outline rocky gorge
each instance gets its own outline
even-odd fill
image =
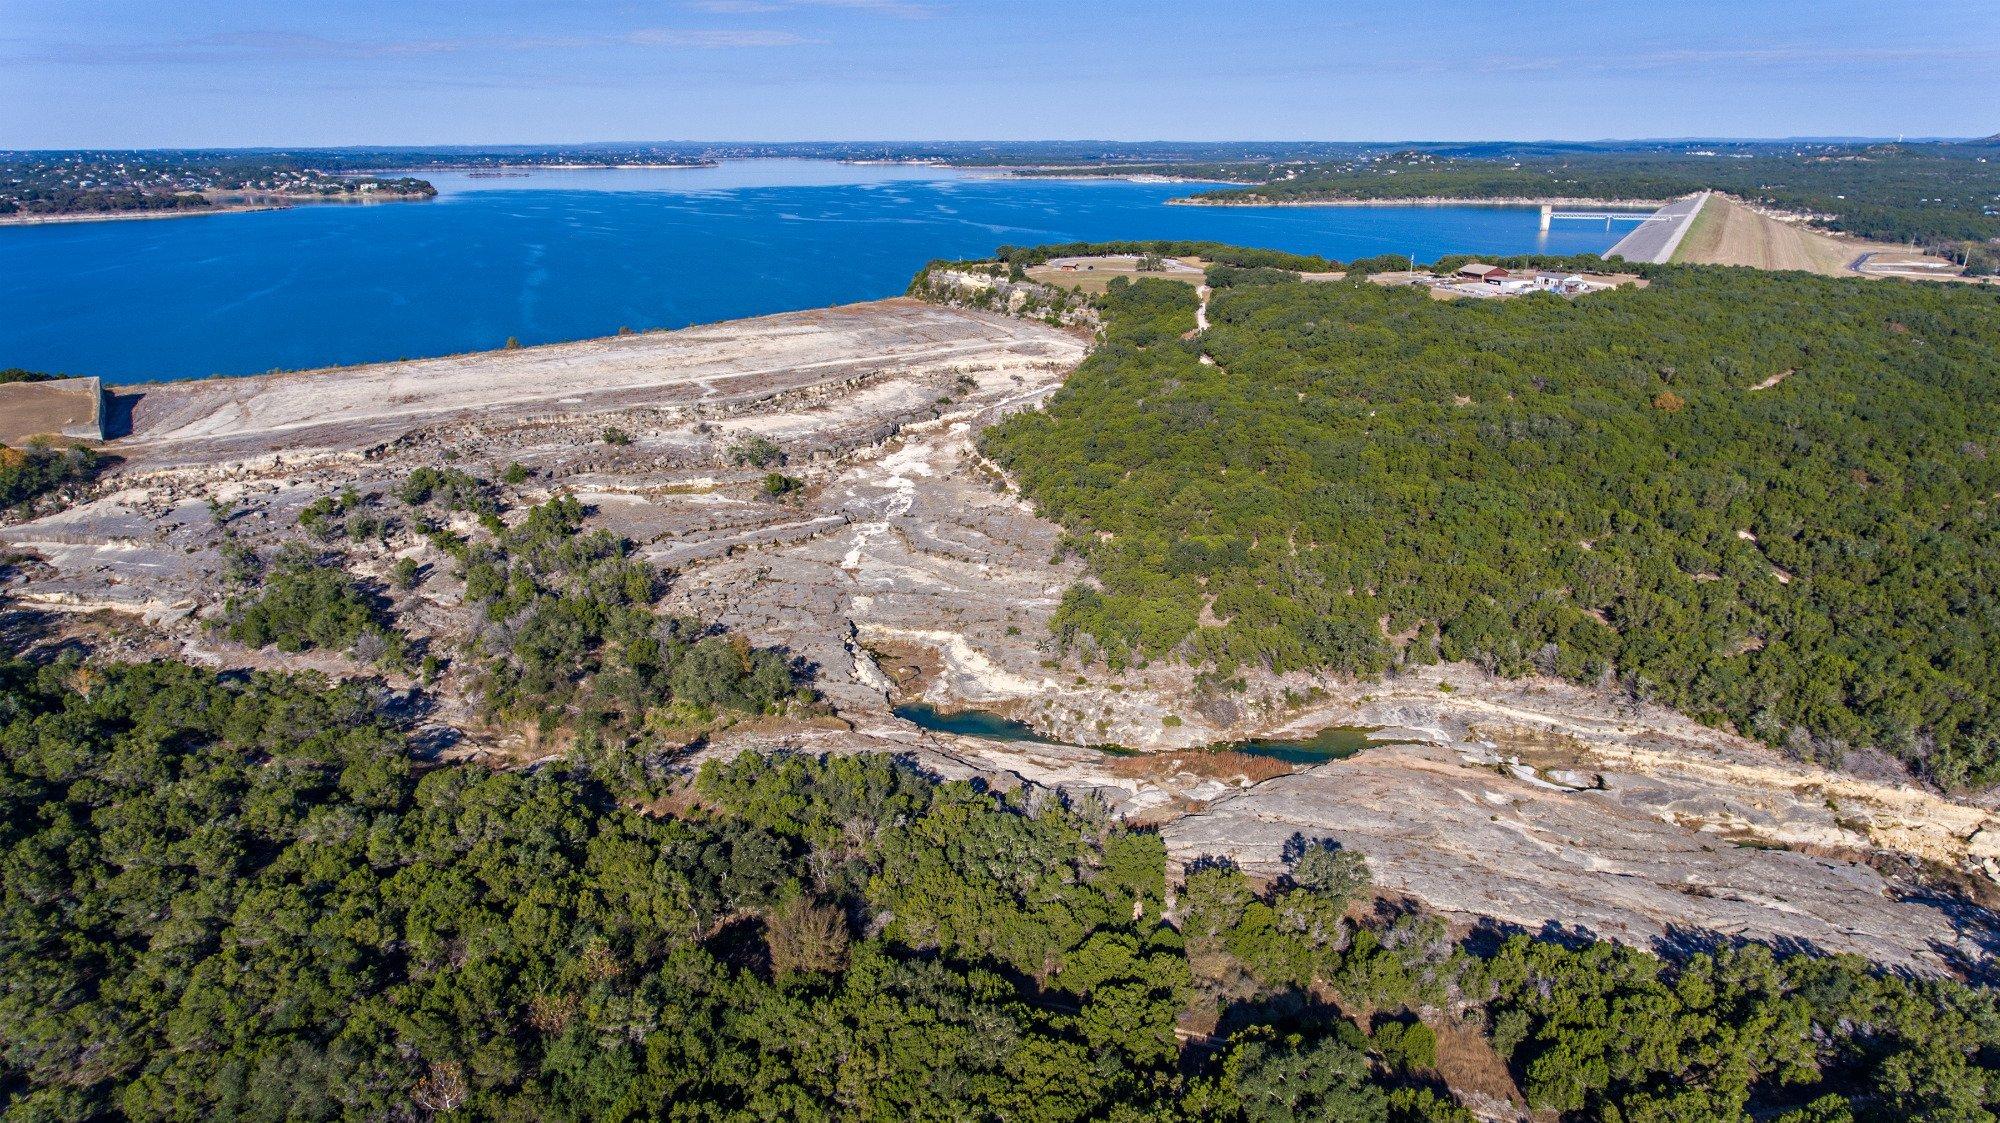
[[[1058,644],[1049,626],[1064,590],[1087,574],[975,442],[980,430],[1055,393],[1089,346],[1084,330],[944,304],[903,300],[596,341],[323,372],[160,385],[126,394],[132,432],[108,446],[122,461],[83,504],[0,527],[9,554],[8,611],[35,619],[42,645],[88,644],[115,658],[167,653],[214,665],[378,673],[346,656],[244,651],[205,625],[221,610],[226,539],[269,547],[290,538],[309,503],[350,489],[372,501],[419,467],[454,466],[496,480],[523,469],[504,490],[511,504],[568,494],[669,578],[663,606],[788,653],[825,700],[823,715],[712,729],[675,766],[753,749],[906,753],[939,775],[1049,786],[1160,830],[1176,863],[1217,855],[1271,877],[1293,840],[1326,838],[1365,854],[1386,907],[1415,901],[1467,927],[1601,937],[1663,948],[1748,939],[1864,957],[1909,972],[1985,974],[2000,941],[1984,906],[2000,896],[2000,822],[1988,800],[1945,796],[1859,758],[1844,772],[1809,764],[1624,695],[1545,679],[1500,679],[1464,665],[1417,668],[1376,681],[1252,674],[1228,684],[1166,661],[1115,674]],[[399,627],[442,645],[469,630],[463,586],[423,537],[409,531],[349,551],[353,572],[377,580],[406,558],[434,573],[417,589],[389,594]],[[387,688],[426,695],[422,720],[448,752],[516,768],[561,750],[476,718],[452,669],[429,686],[390,673]],[[1348,758],[1289,765],[1215,748],[1259,736],[1301,736],[1329,726],[1370,726],[1380,743]],[[895,713],[905,702],[998,714],[1032,726],[1040,740],[1004,740],[927,730]],[[761,482],[779,468],[798,488],[773,497]]]

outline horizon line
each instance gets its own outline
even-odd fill
[[[1028,139],[962,138],[883,139],[862,137],[776,140],[726,139],[655,139],[450,142],[359,142],[338,144],[84,145],[69,147],[5,147],[0,152],[11,154],[82,152],[217,152],[463,150],[532,149],[562,147],[683,146],[716,146],[773,147],[828,145],[918,146],[925,145],[1099,145],[1112,146],[1179,145],[1201,146],[1312,145],[1366,147],[1497,144],[1504,145],[1602,145],[1606,144],[1965,143],[1994,139],[2000,135],[1901,135],[1895,136],[1839,135],[1740,136],[1611,136],[1582,139],[1530,138],[1407,138],[1392,140],[1351,140],[1306,138],[1205,140],[1165,137],[1130,139],[1044,137]]]

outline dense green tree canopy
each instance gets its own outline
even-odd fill
[[[1094,808],[934,781],[889,758],[743,757],[702,771],[693,808],[672,819],[634,811],[615,778],[583,768],[498,773],[473,764],[418,769],[369,684],[210,672],[176,664],[95,666],[0,663],[0,1114],[21,1119],[1326,1119],[1466,1123],[1440,1081],[1433,1023],[1492,1035],[1530,1100],[1580,1119],[1741,1119],[1747,1110],[1811,1106],[1860,1118],[1994,1120],[2000,1015],[1987,991],[1878,977],[1857,962],[1724,952],[1672,966],[1636,951],[1513,940],[1487,959],[1466,953],[1427,917],[1359,927],[1341,912],[1366,875],[1352,854],[1309,846],[1289,879],[1262,892],[1235,869],[1212,864],[1190,876],[1172,915],[1160,838],[1116,827]],[[1221,1014],[1214,1036],[1184,1048],[1176,1023]],[[1350,1017],[1311,997],[1325,987]]]
[[[467,603],[481,611],[482,623],[470,646],[481,666],[480,685],[488,712],[503,719],[535,722],[546,732],[568,722],[585,729],[629,730],[649,720],[702,722],[721,709],[760,714],[813,698],[811,689],[798,685],[784,655],[683,619],[662,619],[652,610],[664,586],[660,574],[633,554],[632,543],[602,530],[584,530],[585,507],[573,497],[560,496],[529,509],[516,526],[502,527],[468,542],[434,530],[433,537],[461,564]]]
[[[2000,552],[1990,505],[2000,483],[2000,291],[1964,286],[1893,284],[1714,268],[1654,267],[1650,286],[1584,297],[1440,302],[1420,291],[1350,283],[1263,283],[1217,290],[1206,335],[1192,341],[1194,292],[1151,278],[1107,293],[1105,340],[1047,406],[990,431],[984,444],[1092,560],[1094,579],[1071,590],[1056,621],[1064,637],[1118,663],[1153,657],[1375,674],[1402,660],[1471,659],[1511,676],[1539,670],[1587,681],[1621,680],[1636,693],[1776,742],[1837,754],[1843,745],[1881,744],[1949,784],[2000,778],[2000,617],[1995,611]]]

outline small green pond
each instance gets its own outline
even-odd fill
[[[892,711],[895,716],[929,730],[1005,742],[1020,742],[1046,744],[1061,744],[1045,737],[1025,723],[982,710],[972,709],[944,711],[925,703],[914,703],[894,707]]]
[[[1270,758],[1297,765],[1309,765],[1352,756],[1371,745],[1385,743],[1369,740],[1374,728],[1353,726],[1338,726],[1324,729],[1306,739],[1259,739],[1215,745],[1211,748]]]
[[[1249,755],[1265,757],[1296,765],[1310,765],[1351,756],[1374,743],[1369,738],[1373,728],[1344,726],[1327,728],[1306,739],[1255,739],[1207,746],[1210,750],[1239,752]],[[913,703],[894,707],[894,715],[928,730],[999,741],[1055,745],[1065,744],[1043,736],[1027,723],[978,709],[942,710],[925,703]],[[1113,745],[1086,746],[1119,756],[1132,751]]]

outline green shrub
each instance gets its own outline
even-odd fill
[[[351,575],[309,552],[293,550],[270,570],[257,595],[230,598],[223,609],[227,636],[254,649],[272,646],[288,653],[319,649],[347,651],[368,637],[369,662],[379,658],[392,659],[402,653],[402,639],[392,631],[375,598],[361,588]]]
[[[774,444],[762,436],[752,436],[730,448],[727,454],[731,463],[740,466],[747,465],[762,468],[775,464],[782,464],[785,458],[781,450]]]
[[[0,445],[0,512],[18,512],[26,509],[36,500],[60,488],[89,482],[104,464],[98,454],[87,448],[59,448],[35,441],[23,449]]]

